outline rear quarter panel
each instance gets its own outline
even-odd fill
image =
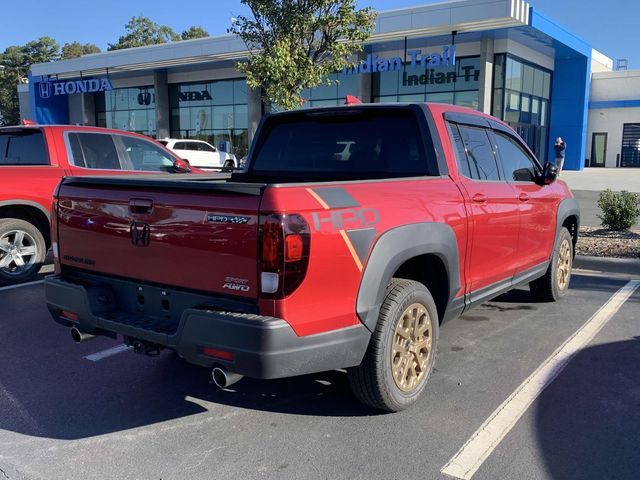
[[[461,265],[466,253],[466,216],[462,196],[450,177],[424,177],[409,179],[313,184],[306,186],[280,186],[267,189],[261,206],[261,213],[273,212],[298,213],[305,218],[311,229],[311,250],[308,271],[304,281],[296,291],[284,300],[261,300],[260,309],[263,313],[286,319],[298,335],[307,335],[357,325],[360,321],[356,314],[356,302],[363,272],[372,248],[383,233],[400,226],[423,222],[442,222],[451,226],[456,236]],[[371,239],[361,260],[344,239],[346,231],[367,230]],[[332,207],[318,199],[328,187],[342,189],[353,201],[353,207]],[[342,229],[332,219],[341,218]]]

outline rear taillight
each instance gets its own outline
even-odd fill
[[[57,196],[53,196],[50,214],[50,225],[51,243],[51,247],[53,255],[54,263],[54,274],[60,274],[61,270],[59,254],[58,237],[58,200]]]
[[[261,217],[260,226],[260,286],[262,295],[271,298],[282,298],[291,294],[302,282],[306,274],[309,259],[310,243],[310,227],[303,217],[297,214],[271,214]]]

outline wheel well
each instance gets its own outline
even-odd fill
[[[433,254],[426,254],[409,259],[398,268],[392,277],[413,280],[421,283],[427,287],[434,299],[441,323],[447,307],[449,296],[449,280],[446,268],[442,260],[437,256]]]
[[[0,207],[0,219],[14,218],[26,221],[34,225],[42,233],[46,243],[47,249],[51,246],[49,219],[41,210],[35,207],[27,205],[10,205],[6,206]]]
[[[562,226],[566,228],[571,235],[573,244],[574,256],[575,254],[575,248],[577,243],[578,235],[578,218],[574,215],[569,215],[564,221]]]

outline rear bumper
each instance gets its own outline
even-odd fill
[[[134,314],[127,314],[127,321],[121,321],[121,316],[101,307],[100,302],[117,294],[123,281],[112,281],[119,284],[111,287],[108,280],[95,285],[78,283],[56,276],[45,279],[46,304],[56,322],[69,327],[74,326],[87,333],[110,335],[118,334],[131,339],[142,340],[174,350],[188,362],[204,366],[223,365],[231,371],[254,378],[271,379],[306,374],[359,365],[369,344],[370,332],[361,324],[347,328],[299,338],[285,320],[248,313],[237,313],[208,309],[204,307],[184,309],[179,317],[175,331],[165,332],[141,328],[145,323],[142,313],[138,321]],[[203,347],[210,347],[232,353],[233,357],[231,361],[203,355]],[[77,321],[70,321],[62,315],[62,311],[73,312],[77,317]]]

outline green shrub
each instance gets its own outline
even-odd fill
[[[597,215],[602,221],[602,225],[609,230],[620,231],[628,230],[636,223],[640,213],[640,195],[625,191],[615,192],[608,189],[601,192],[598,202],[598,206],[602,211],[604,215]]]

